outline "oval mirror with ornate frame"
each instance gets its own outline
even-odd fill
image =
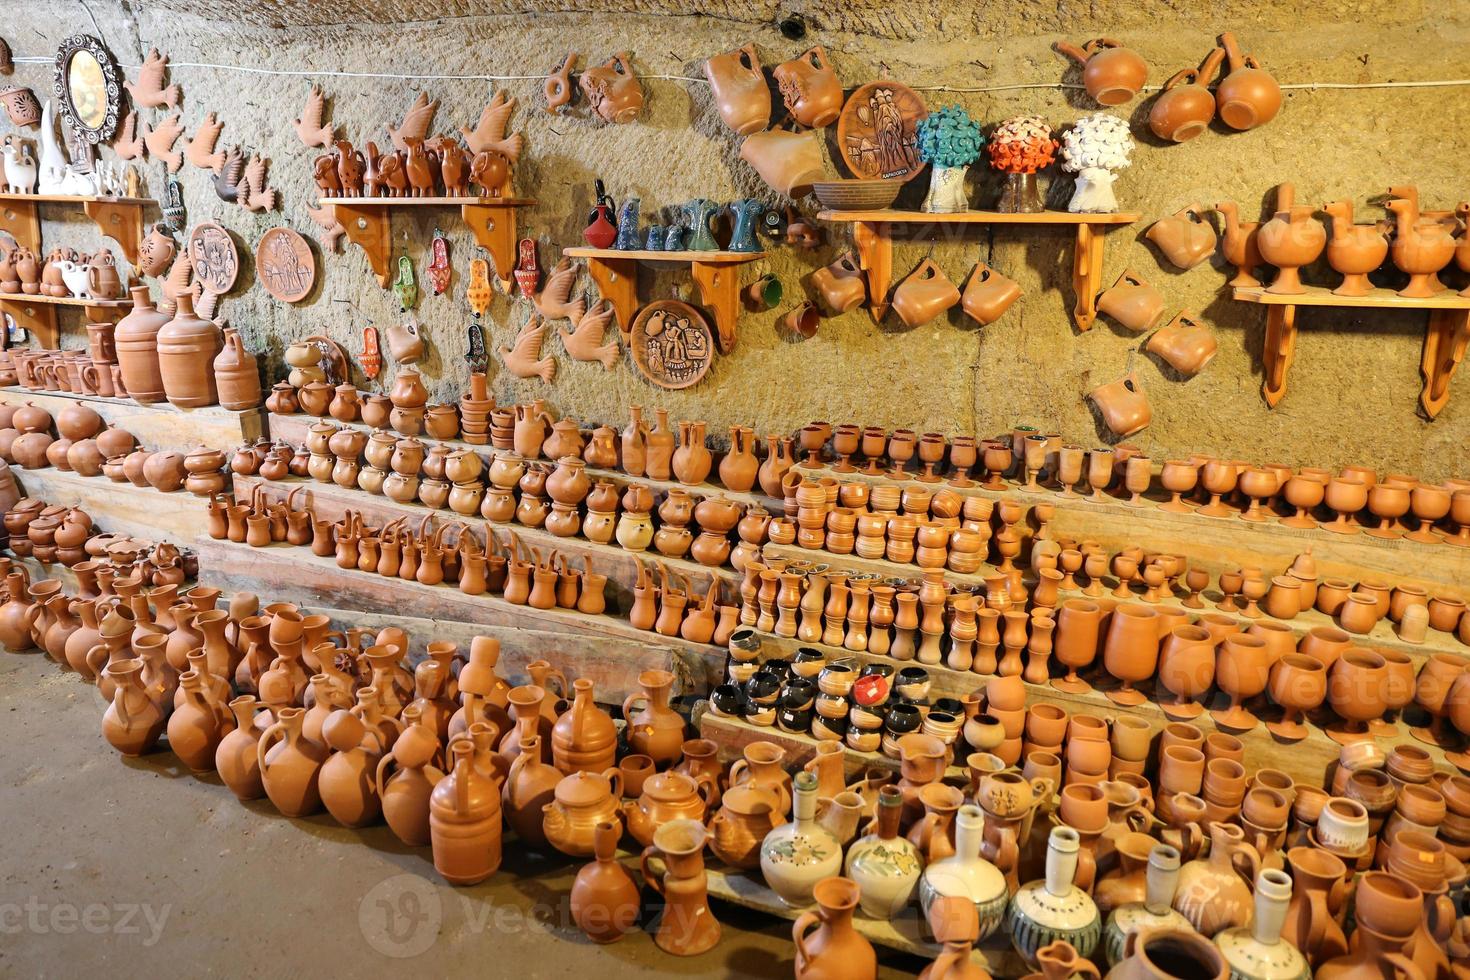
[[[100,39],[89,35],[77,34],[65,38],[58,50],[53,69],[53,91],[59,112],[73,137],[68,142],[93,152],[98,144],[111,139],[117,128],[121,109],[122,81],[116,62]]]

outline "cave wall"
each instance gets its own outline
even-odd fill
[[[286,223],[315,241],[310,151],[290,128],[313,80],[329,94],[329,119],[355,144],[384,137],[421,90],[440,101],[435,132],[473,122],[491,93],[502,86],[521,103],[511,122],[527,139],[515,187],[540,202],[520,214],[522,233],[538,238],[544,268],[580,237],[597,176],[616,199],[639,195],[645,213],[692,198],[781,200],[737,157],[738,139],[722,125],[702,77],[702,59],[753,40],[767,67],[823,43],[847,89],[885,75],[917,87],[1049,86],[993,92],[921,91],[929,107],[958,103],[989,128],[1011,114],[1038,112],[1058,127],[1096,108],[1081,91],[1048,87],[1079,74],[1049,47],[1054,39],[1114,35],[1146,56],[1154,85],[1201,59],[1226,28],[1285,84],[1465,78],[1470,15],[1462,5],[1407,2],[1040,3],[1020,0],[980,4],[573,2],[354,3],[330,0],[237,3],[227,10],[180,3],[10,1],[7,36],[17,56],[50,56],[67,33],[99,33],[123,65],[136,65],[151,45],[171,56],[187,132],[209,111],[225,122],[220,146],[238,143],[267,155],[282,211],[255,215],[217,200],[207,170],[182,169],[190,223],[214,219],[233,231],[246,263],[221,312],[281,376],[280,352],[291,339],[324,332],[357,353],[364,325],[385,328],[400,315],[392,293],[379,287],[357,247],[318,255],[319,286],[303,303],[282,305],[256,285],[249,253],[267,228]],[[1259,461],[1329,465],[1365,462],[1435,478],[1466,473],[1464,444],[1470,432],[1470,382],[1457,378],[1449,405],[1434,422],[1417,415],[1424,313],[1305,310],[1285,400],[1273,411],[1260,398],[1264,308],[1232,301],[1219,255],[1187,272],[1171,267],[1143,234],[1151,221],[1189,204],[1236,200],[1250,217],[1268,208],[1275,183],[1290,180],[1303,202],[1352,199],[1362,222],[1384,215],[1375,203],[1391,183],[1417,183],[1427,208],[1449,208],[1466,195],[1463,135],[1470,126],[1470,88],[1291,88],[1275,122],[1244,134],[1219,127],[1184,145],[1161,145],[1145,128],[1152,93],[1116,110],[1130,118],[1138,148],[1117,186],[1120,205],[1142,219],[1106,234],[1105,284],[1130,267],[1166,294],[1166,317],[1188,309],[1214,326],[1221,352],[1199,377],[1179,379],[1106,317],[1084,334],[1072,324],[1070,228],[975,227],[959,238],[896,245],[895,282],[929,254],[959,284],[979,257],[1020,282],[1025,295],[999,322],[980,328],[958,311],[916,330],[905,330],[894,315],[876,325],[865,309],[824,320],[811,340],[784,334],[776,320],[806,290],[805,277],[849,246],[841,225],[810,253],[780,246],[743,272],[747,281],[768,270],[782,279],[787,297],[776,311],[742,315],[735,354],[719,357],[701,385],[674,394],[651,387],[625,361],[612,369],[573,361],[551,337],[544,348],[559,361],[554,384],[518,380],[492,361],[492,391],[502,403],[545,397],[562,415],[621,425],[629,403],[668,406],[676,418],[705,418],[717,444],[731,423],[752,423],[760,433],[788,431],[815,418],[986,436],[1025,422],[1091,447],[1110,440],[1084,393],[1133,367],[1153,406],[1153,424],[1130,440],[1160,459],[1200,452]],[[477,250],[454,209],[427,209],[393,215],[394,248],[415,260],[423,297],[416,313],[431,343],[425,370],[434,399],[455,399],[464,385],[467,263]],[[627,49],[641,73],[690,78],[646,80],[647,110],[635,124],[611,127],[590,118],[584,102],[562,117],[541,110],[541,79],[573,47],[588,65]],[[273,76],[183,65],[190,62],[261,68],[397,74],[534,76],[512,81]],[[446,296],[431,295],[423,271],[435,227],[449,235],[455,279]],[[487,341],[505,345],[532,311],[526,299],[494,298]],[[100,242],[91,224],[48,211],[43,240],[90,248]],[[690,292],[684,275],[643,273],[641,299]],[[981,164],[972,173],[972,203],[990,207],[1000,182]],[[11,81],[49,91],[51,65],[21,63]],[[1050,202],[1065,202],[1072,180],[1053,168],[1041,177]],[[807,38],[787,41],[776,22],[793,11],[806,16]],[[148,195],[161,192],[163,166],[152,159],[140,168]],[[1322,262],[1306,271],[1308,282],[1337,281]],[[85,342],[78,323],[67,318],[66,344]]]

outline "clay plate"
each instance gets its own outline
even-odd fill
[[[649,381],[662,388],[673,390],[688,388],[701,380],[709,369],[715,348],[713,334],[703,315],[692,306],[676,300],[659,300],[646,305],[635,319],[630,333],[629,344],[635,366]]]
[[[313,287],[316,274],[314,257],[306,240],[291,228],[275,227],[264,233],[256,248],[255,261],[258,280],[266,291],[275,298],[284,302],[296,302],[306,297]]]
[[[233,287],[238,276],[240,266],[238,252],[232,238],[224,228],[214,222],[201,222],[190,232],[188,249],[196,280],[200,282],[206,291],[221,295],[228,293]]]
[[[850,171],[858,178],[911,180],[924,167],[917,150],[916,125],[927,116],[927,109],[921,97],[905,85],[889,80],[867,83],[857,89],[847,101],[838,120],[837,138],[840,152]]]

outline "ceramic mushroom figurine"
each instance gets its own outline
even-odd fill
[[[1078,120],[1063,136],[1061,154],[1063,170],[1077,175],[1074,193],[1068,205],[1068,211],[1075,213],[1110,213],[1117,211],[1117,202],[1113,190],[1116,172],[1130,165],[1130,155],[1134,146],[1126,121],[1104,113],[1094,113]]]
[[[1036,172],[1052,162],[1058,146],[1050,126],[1038,115],[1012,117],[1004,122],[993,132],[986,146],[993,167],[1006,174],[1006,181],[997,207],[998,211],[1009,213],[1038,213],[1044,210],[1037,187]]]
[[[963,108],[951,104],[931,113],[917,124],[916,134],[920,159],[931,164],[930,185],[921,209],[929,213],[956,213],[968,210],[964,181],[970,165],[978,158],[985,141],[978,125]]]

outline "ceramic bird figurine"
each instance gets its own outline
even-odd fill
[[[546,329],[545,323],[540,315],[534,315],[520,328],[512,348],[499,347],[500,359],[515,376],[526,379],[538,376],[549,384],[555,376],[556,364],[553,358],[540,356]]]
[[[565,255],[549,274],[544,288],[532,297],[535,308],[546,319],[568,318],[575,327],[581,320],[586,310],[585,296],[572,301],[571,294],[580,269],[580,263],[574,263]]]
[[[148,152],[155,158],[166,162],[168,173],[177,173],[183,164],[183,155],[172,148],[184,131],[177,114],[166,118],[155,128],[145,127],[144,141]]]
[[[492,150],[512,161],[517,160],[522,149],[523,139],[519,132],[506,137],[506,130],[509,117],[516,105],[516,99],[507,97],[503,90],[498,92],[484,108],[477,124],[472,131],[469,127],[461,126],[460,131],[473,156],[484,150]]]
[[[611,370],[622,354],[616,335],[611,343],[602,344],[606,327],[613,315],[614,310],[610,303],[604,300],[584,314],[571,332],[561,327],[558,332],[568,353],[575,359],[581,361],[601,361],[606,369]]]
[[[137,115],[135,111],[129,111],[122,122],[119,132],[112,145],[115,152],[119,159],[124,160],[142,159],[146,152],[143,139],[137,132]]]
[[[168,65],[168,57],[160,54],[156,48],[151,48],[140,70],[136,83],[124,81],[124,86],[137,106],[149,108],[176,108],[179,100],[179,87],[172,84],[165,87],[163,84]]]
[[[337,252],[340,243],[340,239],[345,235],[345,229],[341,223],[336,217],[334,208],[316,208],[307,206],[307,212],[312,221],[322,230],[319,238],[324,248],[330,251]]]
[[[225,163],[225,154],[215,149],[223,124],[217,121],[216,113],[210,112],[196,128],[193,138],[185,146],[185,156],[189,163],[198,168],[210,170],[218,174]]]
[[[237,203],[245,162],[240,146],[233,146],[225,154],[222,166],[216,173],[213,179],[214,188],[219,199],[228,203]]]
[[[426,138],[435,113],[439,104],[437,100],[430,102],[426,94],[421,92],[397,129],[386,127],[396,149],[407,153],[408,147],[405,138]]]
[[[324,106],[324,97],[320,88],[313,86],[308,95],[300,116],[291,123],[300,141],[306,146],[327,148],[332,145],[334,138],[334,126],[323,124]]]
[[[159,304],[159,309],[171,313],[176,310],[178,296],[186,294],[197,294],[200,290],[197,284],[191,285],[193,274],[192,260],[187,249],[180,249],[167,275],[161,285],[162,300]]]
[[[237,202],[251,212],[276,209],[276,190],[266,187],[266,160],[257,153],[252,155],[249,163],[245,166],[243,179],[238,189]]]

